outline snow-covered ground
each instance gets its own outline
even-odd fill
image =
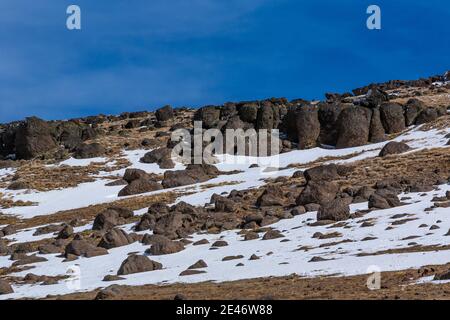
[[[438,190],[425,193],[413,193],[399,195],[411,197],[407,205],[389,209],[373,211],[361,218],[346,221],[346,226],[335,227],[310,225],[315,219],[316,213],[312,212],[279,222],[270,226],[282,232],[285,237],[272,240],[259,239],[246,241],[238,234],[238,230],[224,232],[218,235],[195,234],[191,240],[207,239],[210,244],[196,246],[188,245],[185,250],[171,255],[150,256],[150,258],[163,264],[163,270],[153,271],[125,276],[125,280],[118,281],[114,283],[131,285],[154,284],[164,284],[180,282],[225,281],[272,276],[281,276],[293,274],[309,277],[321,275],[353,275],[370,273],[374,270],[385,271],[399,270],[431,264],[444,264],[449,262],[448,250],[438,251],[358,256],[362,253],[374,253],[389,249],[398,249],[410,247],[410,241],[425,246],[433,245],[437,246],[450,245],[450,237],[444,237],[450,227],[450,213],[448,208],[436,208],[431,211],[423,210],[433,205],[431,199],[435,196],[442,196],[450,189],[450,185],[441,185]],[[108,255],[91,258],[81,258],[75,261],[63,263],[61,258],[56,255],[43,255],[49,261],[34,264],[35,268],[14,275],[23,276],[30,272],[39,275],[55,276],[67,274],[68,270],[78,269],[80,273],[79,282],[75,276],[54,285],[23,285],[14,287],[15,293],[1,297],[2,299],[26,297],[43,297],[49,294],[65,294],[77,291],[87,291],[113,284],[101,281],[106,274],[116,274],[120,265],[130,252],[143,253],[149,247],[138,243],[110,250]],[[203,274],[180,277],[178,274],[200,259],[204,260],[208,265]],[[317,232],[324,234],[335,232],[342,233],[341,237],[321,240],[311,237]],[[211,244],[218,239],[228,241],[228,246],[210,251]],[[0,257],[0,267],[7,267],[13,263],[7,257]],[[351,205],[352,212],[368,208],[366,203]],[[242,259],[227,261],[221,261],[225,256],[244,255]],[[361,227],[362,220],[372,219],[375,223],[372,227]],[[414,219],[403,224],[392,225],[392,222],[407,218]],[[321,257],[327,261],[309,262],[313,257]],[[398,218],[392,216],[409,212],[410,216]],[[251,254],[256,254],[261,259],[249,261]],[[439,229],[430,230],[431,225],[438,225]],[[127,225],[122,227],[128,231],[133,225]],[[337,244],[331,243],[343,240],[351,240]],[[371,240],[361,241],[368,237],[376,238]],[[404,239],[412,236],[419,236],[414,239]],[[309,247],[307,251],[298,248]],[[418,227],[424,223],[428,227]],[[242,262],[244,266],[235,266]],[[391,225],[392,230],[386,230]]]

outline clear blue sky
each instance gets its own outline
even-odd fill
[[[393,79],[414,79],[444,72],[450,68],[450,6],[447,0],[408,1],[404,0],[349,1],[321,0],[106,0],[0,0],[0,122],[21,119],[26,116],[35,115],[48,119],[60,119],[101,113],[114,114],[124,111],[151,110],[164,104],[195,106],[270,97],[322,99],[325,92],[343,92],[369,83]],[[66,26],[66,9],[69,4],[78,4],[82,10],[82,31],[67,31]],[[366,7],[371,4],[378,4],[382,10],[382,31],[369,31],[366,27]]]

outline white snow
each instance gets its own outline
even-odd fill
[[[211,244],[197,246],[189,245],[181,252],[169,255],[157,256],[150,256],[150,258],[163,264],[163,270],[142,273],[125,276],[126,280],[113,282],[126,285],[163,284],[181,282],[225,281],[272,276],[281,276],[293,274],[309,277],[321,275],[354,275],[371,273],[374,266],[381,271],[390,271],[418,267],[430,264],[444,264],[450,261],[448,251],[438,251],[357,256],[361,253],[373,253],[388,249],[397,249],[410,247],[410,242],[415,242],[419,245],[450,245],[450,237],[442,237],[450,228],[450,213],[448,208],[437,208],[429,212],[423,211],[432,205],[431,199],[435,196],[442,196],[450,189],[450,185],[442,185],[438,191],[430,191],[424,196],[420,193],[403,194],[399,196],[409,196],[408,205],[384,210],[372,211],[360,219],[347,220],[347,227],[310,226],[309,223],[315,221],[315,212],[280,221],[272,226],[284,234],[285,238],[264,241],[260,239],[242,242],[242,237],[237,234],[238,230],[224,232],[218,235],[204,234],[195,234],[191,240],[195,241],[205,238],[212,242],[219,239],[227,241],[229,245],[215,250],[209,250]],[[148,247],[138,243],[110,250],[108,255],[62,263],[62,259],[53,255],[44,255],[50,261],[34,264],[36,268],[15,274],[21,277],[30,272],[40,275],[65,275],[68,269],[77,265],[81,273],[79,287],[74,279],[49,286],[33,285],[14,286],[15,293],[1,297],[2,299],[28,297],[43,297],[49,294],[64,294],[76,291],[87,291],[113,284],[101,281],[106,274],[116,274],[121,263],[131,251],[143,254]],[[208,264],[205,274],[180,277],[179,273],[200,259]],[[392,219],[395,214],[410,213],[415,220],[397,225],[391,230],[385,230],[392,222],[404,218]],[[315,232],[325,233],[340,232],[343,237],[320,240],[312,237]],[[222,262],[223,257],[232,255],[244,255],[243,259]],[[371,227],[360,227],[362,221],[371,218],[377,223]],[[351,205],[352,212],[367,208],[367,203]],[[347,239],[351,242],[320,247],[319,245]],[[0,267],[12,264],[6,257],[0,257]],[[317,262],[309,262],[314,256],[332,260]],[[248,261],[251,254],[260,255],[260,260]],[[432,230],[428,229],[432,224],[439,225],[440,229]],[[407,241],[403,238],[416,235],[421,237]],[[310,246],[309,251],[295,250],[304,246]],[[367,237],[377,237],[373,241],[360,241]],[[244,263],[243,267],[235,267],[238,262]],[[129,231],[133,225],[122,226]],[[422,224],[427,224],[428,228],[418,228]],[[281,242],[287,238],[289,242]]]

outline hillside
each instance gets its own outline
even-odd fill
[[[230,102],[220,106],[206,106],[200,109],[163,107],[154,112],[145,111],[48,122],[34,116],[18,122],[0,125],[0,299],[38,298],[67,299],[171,299],[177,295],[191,299],[300,298],[428,298],[449,299],[450,284],[450,71],[442,75],[413,81],[396,80],[355,89],[352,93],[327,93],[323,101],[277,98],[258,101]],[[173,132],[193,133],[195,121],[201,121],[203,131],[224,133],[228,130],[280,130],[279,140],[257,141],[258,150],[275,141],[278,151],[254,157],[248,140],[225,153],[206,157],[199,163],[188,163],[193,156],[173,157],[173,151],[180,142],[171,140]],[[379,273],[381,285],[368,289],[367,281]],[[195,140],[184,139],[184,146],[195,146]],[[241,146],[246,154],[236,154]]]

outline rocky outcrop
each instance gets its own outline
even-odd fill
[[[18,128],[17,132],[15,134],[15,148],[16,158],[28,160],[55,149],[57,146],[52,134],[51,128],[48,123],[36,117],[29,117]]]
[[[126,186],[121,190],[120,191],[118,195],[120,197],[133,195],[145,193],[159,190],[163,189],[162,185],[160,183],[144,178],[141,178],[134,180]]]
[[[170,106],[168,105],[156,110],[155,115],[157,120],[160,121],[167,121],[173,118],[174,116],[173,108]]]
[[[370,109],[362,107],[349,107],[342,111],[337,121],[338,127],[338,134],[336,146],[338,148],[342,148],[353,147],[362,145],[366,144],[369,140],[370,134],[370,128],[372,113]]]
[[[404,113],[402,105],[395,103],[383,103],[380,108],[381,120],[383,124],[385,130],[387,134],[397,133],[403,131],[406,127]]]

